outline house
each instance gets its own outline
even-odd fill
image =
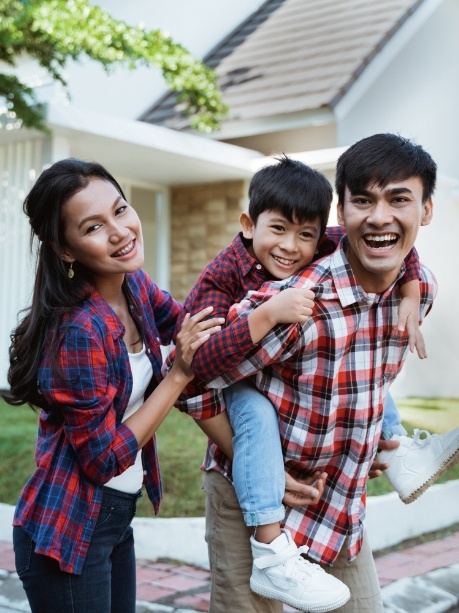
[[[54,132],[51,138],[18,130],[0,132],[1,211],[0,246],[2,273],[0,284],[7,289],[8,306],[0,324],[0,388],[4,383],[8,338],[17,310],[27,303],[31,274],[24,262],[28,238],[26,225],[20,214],[20,201],[44,164],[69,155],[96,159],[106,165],[121,181],[143,221],[149,247],[145,266],[157,282],[182,300],[205,264],[230,241],[238,228],[238,216],[246,203],[247,184],[254,171],[270,160],[269,156],[285,152],[323,171],[333,181],[334,166],[340,151],[360,138],[376,132],[392,131],[411,137],[430,151],[440,167],[434,223],[420,232],[418,246],[422,260],[433,268],[441,288],[434,308],[424,327],[429,358],[423,362],[412,356],[395,387],[394,395],[459,396],[456,373],[459,329],[449,311],[459,297],[459,276],[455,269],[454,233],[459,221],[459,154],[455,146],[459,130],[454,111],[459,92],[459,69],[453,58],[458,56],[459,44],[455,31],[459,16],[459,6],[455,0],[388,0],[382,4],[371,0],[271,0],[253,3],[238,25],[207,53],[204,60],[217,70],[230,114],[219,132],[207,138],[193,133],[173,94],[147,99],[138,118],[106,115],[99,110],[67,105],[55,97],[48,105],[48,119]],[[210,15],[216,21],[221,15]]]

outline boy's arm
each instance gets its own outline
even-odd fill
[[[250,333],[248,319],[244,318],[236,322],[231,326],[223,326],[217,338],[208,338],[213,341],[204,352],[199,350],[195,353],[192,364],[192,368],[197,378],[203,380],[213,379],[221,373],[237,364],[254,346]],[[234,277],[227,278],[227,282],[223,285],[219,280],[220,274],[215,274],[210,265],[202,274],[184,302],[184,312],[195,313],[202,309],[202,305],[213,306],[212,316],[225,318],[230,308],[237,299],[236,291],[238,280]],[[166,360],[169,366],[173,358],[173,354]]]
[[[279,325],[269,332],[254,349],[241,361],[231,369],[223,373],[218,377],[206,384],[208,389],[221,389],[257,373],[267,366],[288,359],[297,351],[299,342],[307,328],[308,324],[302,325],[295,323],[288,325]],[[280,291],[267,284],[258,292],[252,294],[240,303],[234,305],[229,314],[228,320],[231,322],[235,318],[248,316],[250,312],[257,308],[264,302]]]
[[[212,380],[239,364],[245,357],[273,327],[280,323],[303,323],[312,313],[314,293],[307,289],[287,288],[259,307],[260,312],[252,311],[246,317],[236,318],[228,325],[224,326],[220,332],[209,338],[203,346],[196,351],[191,367],[197,378],[203,381]],[[185,302],[184,307],[185,312],[196,312],[203,308],[203,304],[214,306],[212,317],[225,317],[235,301],[236,292],[231,290],[236,280],[231,279],[227,286],[223,287],[209,270],[206,274],[203,274]]]
[[[402,331],[406,329],[409,337],[409,346],[412,353],[416,348],[419,358],[424,359],[427,355],[423,336],[419,328],[420,310],[420,288],[419,281],[421,277],[421,267],[417,250],[413,247],[405,259],[405,273],[399,282],[401,295],[402,299],[400,304],[398,316],[398,329]]]
[[[401,300],[398,312],[398,329],[402,331],[406,328],[408,333],[410,351],[412,352],[416,349],[420,360],[427,357],[424,339],[419,327],[420,307],[420,287],[419,280],[415,279],[403,284],[400,288]]]
[[[287,288],[281,291],[249,313],[248,318],[250,332],[253,343],[258,344],[277,324],[301,323],[305,323],[311,315],[314,304],[314,294],[310,289],[291,288]]]

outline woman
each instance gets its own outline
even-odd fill
[[[190,366],[195,351],[219,328],[220,319],[203,320],[211,313],[211,306],[192,317],[186,315],[176,339],[178,359],[168,375],[161,381],[161,344],[169,345],[182,306],[158,288],[141,269],[144,260],[141,224],[133,208],[126,201],[118,183],[101,165],[68,158],[55,164],[43,172],[25,200],[24,210],[31,224],[32,238],[38,239],[37,266],[32,305],[12,335],[8,378],[11,389],[10,404],[26,403],[41,409],[36,454],[36,470],[21,492],[15,513],[13,535],[17,570],[26,591],[32,613],[135,613],[135,557],[131,522],[143,482],[156,513],[161,499],[161,485],[154,434],[187,383],[194,377]]]

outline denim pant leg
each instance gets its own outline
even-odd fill
[[[102,504],[98,520],[85,560],[81,576],[62,571],[57,561],[47,556],[35,553],[35,544],[21,527],[14,527],[13,537],[17,572],[23,584],[31,609],[31,613],[104,613],[135,613],[136,572],[133,532],[130,524],[135,513],[137,495],[127,494],[105,487]]]
[[[233,482],[246,525],[251,526],[263,525],[280,521],[284,518],[285,510],[282,504],[285,486],[284,463],[280,439],[277,413],[270,401],[247,382],[239,382],[225,389],[224,394],[229,419],[234,432],[233,443],[234,456],[233,461]]]
[[[385,400],[384,406],[382,430],[382,435],[383,439],[388,440],[394,435],[399,435],[406,436],[407,432],[401,423],[401,418],[393,398],[390,393],[388,393]]]

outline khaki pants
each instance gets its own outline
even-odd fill
[[[206,475],[204,483],[206,494],[206,539],[208,546],[212,583],[209,613],[282,613],[283,607],[282,603],[256,595],[250,589],[249,582],[252,564],[252,558],[249,538],[254,531],[245,525],[233,486],[221,475],[215,471],[209,471]],[[366,537],[360,554],[351,564],[347,564],[346,545],[332,567],[324,567],[326,571],[343,581],[351,590],[351,599],[347,604],[336,610],[336,613],[384,613],[380,588],[371,549]]]

